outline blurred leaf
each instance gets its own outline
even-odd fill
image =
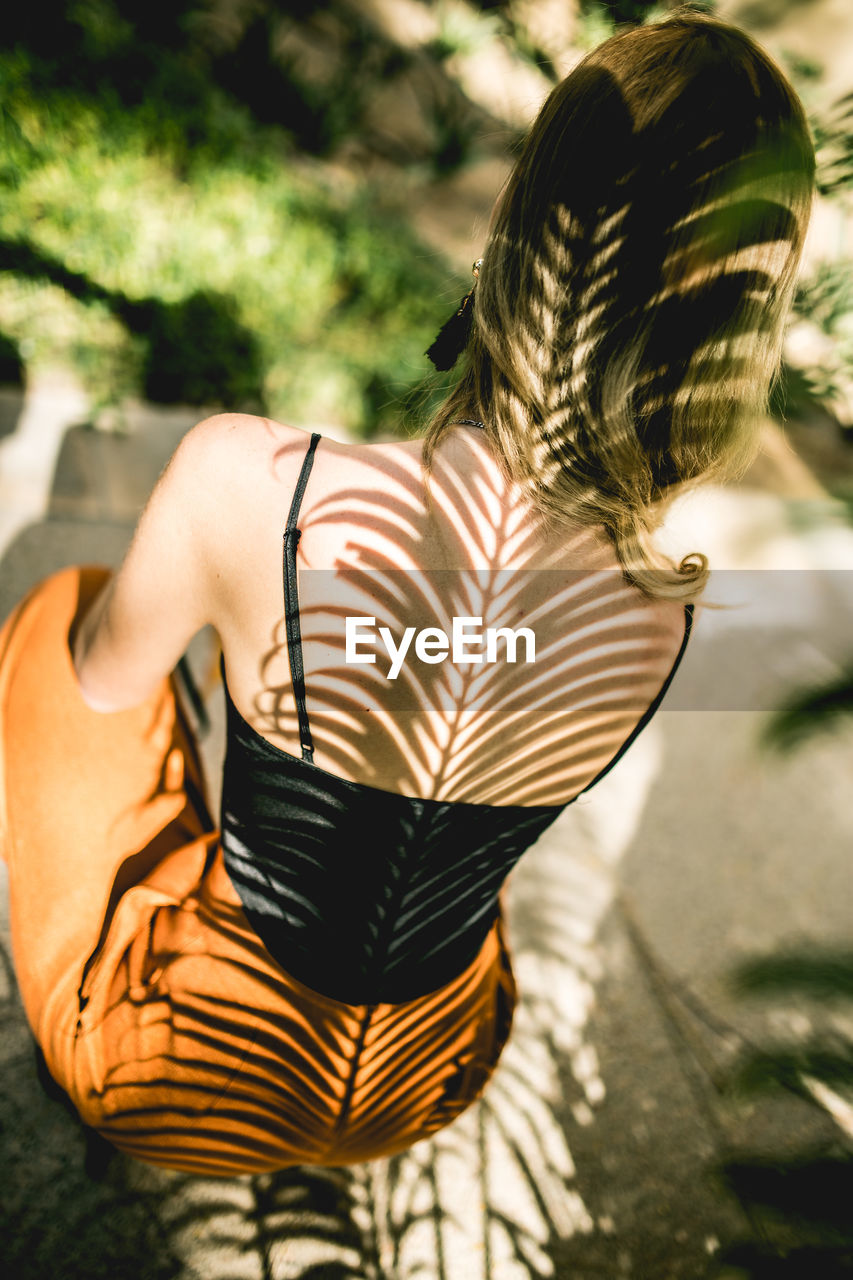
[[[614,34],[614,22],[612,16],[599,0],[587,0],[580,9],[575,40],[579,48],[585,51],[590,50]]]
[[[438,35],[426,46],[437,59],[444,60],[455,55],[471,55],[498,36],[506,29],[502,14],[478,11],[478,7],[459,3],[454,0],[438,0],[435,9],[438,22]]]
[[[853,1053],[848,1045],[840,1044],[835,1052],[820,1040],[814,1041],[791,1050],[755,1052],[742,1062],[731,1079],[730,1087],[740,1092],[754,1094],[777,1088],[787,1089],[813,1102],[814,1097],[803,1077],[813,1077],[828,1085],[853,1086]]]
[[[789,752],[816,733],[833,728],[853,713],[853,667],[844,671],[841,676],[820,686],[805,690],[791,696],[787,702],[774,712],[762,731],[761,742],[764,747],[781,752]]]
[[[837,100],[825,114],[813,116],[811,122],[815,143],[817,162],[816,185],[821,194],[829,196],[853,186],[853,92]]]
[[[819,80],[824,73],[824,67],[822,63],[813,57],[800,51],[791,49],[780,50],[780,58],[788,74],[793,81],[812,81]]]
[[[738,1274],[756,1280],[850,1280],[853,1275],[853,1250],[845,1248],[819,1247],[796,1248],[782,1252],[762,1244],[741,1244],[726,1249],[718,1256],[717,1265],[723,1268],[725,1276],[734,1278],[732,1268],[738,1268]]]
[[[821,262],[809,277],[799,282],[794,301],[794,313],[817,323],[827,334],[835,334],[838,323],[853,311],[853,262],[844,258]]]
[[[759,1205],[779,1216],[820,1232],[826,1244],[853,1243],[853,1157],[846,1155],[831,1156],[821,1152],[802,1154],[794,1158],[741,1160],[729,1162],[720,1171],[723,1180],[742,1200]],[[822,1272],[814,1272],[814,1280],[822,1279]]]
[[[754,1280],[824,1280],[829,1277],[853,1277],[853,1154],[849,1139],[850,1100],[853,1095],[853,1045],[839,1017],[828,1030],[813,1030],[807,1019],[805,1035],[792,1024],[789,1043],[748,1050],[729,1079],[729,1088],[756,1095],[783,1087],[817,1107],[837,1126],[832,1145],[804,1146],[772,1155],[747,1153],[727,1161],[717,1172],[728,1188],[735,1194],[761,1241],[732,1244],[717,1256],[715,1273],[728,1280],[739,1276]],[[799,997],[795,1012],[802,1021],[804,997],[830,1003],[830,1014],[849,1009],[853,994],[853,949],[825,946],[760,956],[740,964],[729,982],[738,993],[784,997],[790,1010],[792,997]]]
[[[827,949],[823,952],[815,950],[775,954],[755,958],[739,965],[732,979],[733,987],[742,993],[767,994],[788,994],[795,992],[822,1000],[853,999],[853,950]]]

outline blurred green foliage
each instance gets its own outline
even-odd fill
[[[661,20],[676,5],[668,0],[580,0],[579,7],[580,30],[579,36],[582,47],[592,47],[613,33],[616,27],[645,24]],[[717,0],[685,0],[696,12],[715,13],[717,6]]]
[[[213,407],[260,409],[297,418],[325,418],[365,433],[389,424],[399,399],[411,401],[427,370],[422,354],[441,321],[449,272],[393,215],[370,185],[332,179],[300,155],[286,126],[289,119],[311,120],[317,137],[335,130],[298,100],[286,69],[270,55],[271,10],[226,40],[203,4],[178,3],[162,11],[131,0],[87,0],[16,10],[9,21],[0,61],[0,195],[0,326],[29,362],[73,361],[100,404],[114,403],[130,392]]]
[[[504,29],[504,24],[497,13],[484,6],[470,8],[441,0],[435,6],[439,28],[437,37],[426,46],[432,54],[442,60],[457,54],[472,54],[485,43],[500,34]]]
[[[762,745],[781,753],[789,753],[815,734],[848,723],[853,711],[853,666],[849,666],[836,677],[817,687],[794,691],[766,722],[762,731]]]
[[[424,352],[460,290],[446,265],[417,241],[380,186],[324,162],[348,145],[359,146],[374,91],[413,67],[427,155],[385,140],[392,165],[419,169],[421,177],[450,172],[469,162],[479,144],[482,119],[443,63],[498,38],[554,76],[557,71],[530,42],[509,0],[468,6],[436,0],[439,34],[432,47],[407,48],[376,28],[354,0],[266,0],[220,5],[207,0],[179,0],[156,8],[140,0],[45,0],[5,14],[0,67],[0,327],[27,364],[65,359],[80,370],[99,408],[133,394],[334,422],[363,433],[392,426],[431,392]],[[839,263],[797,295],[796,314],[821,326],[837,345],[833,368],[790,369],[775,402],[779,414],[835,405],[853,373],[848,310],[830,316],[822,301],[842,292],[848,265]],[[848,97],[815,122],[821,191],[834,200],[850,190],[853,144]],[[590,47],[611,34],[615,25],[655,20],[669,7],[658,0],[580,0],[576,36],[579,47]]]
[[[853,188],[853,93],[843,96],[834,102],[825,113],[812,116],[812,126],[818,161],[817,185],[821,195],[830,196],[840,194]]]
[[[849,1209],[853,1192],[853,1151],[848,1118],[853,1097],[853,1043],[850,1032],[851,998],[853,994],[853,955],[849,948],[805,947],[755,957],[740,964],[731,981],[738,994],[785,1002],[788,1014],[796,1007],[799,1033],[767,1046],[746,1045],[736,1071],[727,1082],[730,1089],[757,1102],[783,1091],[796,1095],[823,1118],[829,1110],[839,1126],[826,1137],[811,1136],[777,1150],[743,1151],[723,1161],[717,1172],[745,1210],[756,1238],[731,1244],[721,1251],[716,1264],[727,1279],[736,1275],[744,1280],[830,1280],[853,1277],[853,1218]]]

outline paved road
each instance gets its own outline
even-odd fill
[[[744,1045],[807,1032],[816,1016],[806,1003],[735,998],[727,981],[737,961],[757,951],[846,941],[851,903],[851,756],[829,739],[780,762],[761,754],[756,739],[767,709],[790,684],[836,671],[848,654],[853,536],[814,481],[793,464],[768,490],[746,486],[694,496],[672,515],[670,538],[703,547],[721,567],[713,589],[729,609],[700,611],[691,647],[659,716],[597,790],[569,809],[513,875],[510,906],[516,970],[523,995],[511,1042],[485,1099],[445,1132],[401,1157],[348,1170],[293,1170],[275,1177],[214,1180],[168,1175],[116,1157],[100,1174],[86,1167],[84,1137],[74,1120],[40,1090],[13,976],[5,969],[2,1122],[4,1186],[0,1254],[17,1280],[216,1277],[406,1280],[524,1280],[531,1277],[685,1280],[716,1274],[720,1247],[770,1228],[746,1203],[723,1189],[713,1170],[730,1153],[772,1152],[783,1162],[811,1143],[852,1135],[850,1100],[839,1089],[819,1092],[821,1107],[793,1095],[740,1100],[719,1088]],[[60,379],[38,385],[23,403],[10,393],[0,403],[9,430],[0,442],[0,492],[4,497],[0,614],[41,576],[67,562],[120,560],[140,504],[194,412],[139,409],[128,437],[105,436],[81,426],[86,404],[74,386]],[[206,752],[212,769],[222,745],[216,704]]]

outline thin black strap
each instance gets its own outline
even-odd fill
[[[614,756],[595,777],[578,795],[582,795],[594,786],[615,766],[652,718],[660,705],[674,677],[683,657],[691,632],[694,613],[694,605],[689,603],[684,606],[685,620],[683,639],[673,664],[658,693],[637,724]]]
[[[301,534],[297,524],[301,504],[313,464],[315,451],[321,435],[313,433],[295,489],[283,536],[283,566],[285,627],[292,684],[297,710],[302,759],[313,763],[313,746],[307,710],[297,584],[296,551]]]

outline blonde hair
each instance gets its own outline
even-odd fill
[[[779,369],[784,321],[792,296],[813,194],[814,152],[801,104],[778,67],[745,33],[714,19],[681,9],[659,23],[618,33],[584,58],[546,100],[496,208],[474,295],[466,371],[426,431],[423,463],[428,477],[436,446],[455,419],[482,419],[510,478],[521,483],[543,521],[603,524],[626,574],[650,596],[688,599],[699,594],[709,573],[705,556],[694,552],[677,566],[655,550],[651,537],[667,501],[692,480],[736,474],[753,458],[771,384]]]

